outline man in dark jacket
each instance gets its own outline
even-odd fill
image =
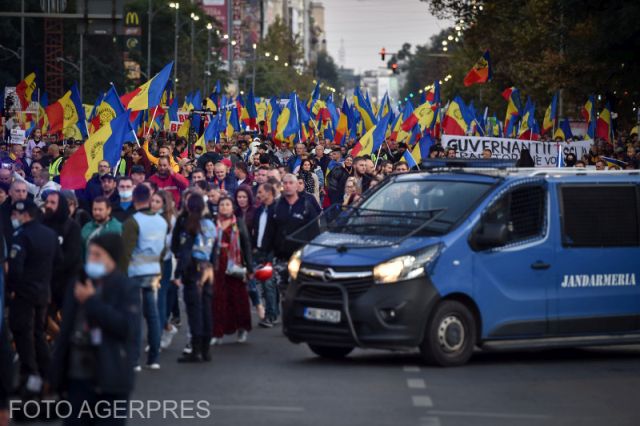
[[[48,194],[44,204],[45,210],[43,218],[43,224],[50,228],[56,233],[62,258],[62,262],[58,262],[55,266],[51,283],[52,299],[52,306],[49,313],[54,317],[56,312],[61,309],[67,287],[75,281],[80,270],[82,259],[82,242],[80,228],[79,224],[70,218],[70,214],[67,199],[58,192],[52,192]]]
[[[347,156],[342,165],[336,166],[332,169],[327,178],[327,185],[328,194],[331,204],[341,204],[343,201],[346,182],[349,177],[353,175],[353,157]]]
[[[305,197],[300,196],[297,190],[298,181],[295,175],[287,173],[282,180],[283,188],[282,195],[276,203],[264,238],[265,242],[264,250],[268,252],[273,251],[276,259],[282,262],[288,261],[292,254],[304,244],[289,240],[287,237],[304,227],[317,218],[320,213],[320,209],[317,203],[312,203]],[[318,232],[317,227],[310,226],[300,235],[296,235],[296,239],[303,240],[311,240]]]
[[[122,239],[118,234],[109,233],[94,237],[89,245],[87,261],[84,269],[88,278],[82,282],[77,282],[66,294],[61,330],[55,342],[50,380],[53,388],[61,393],[71,404],[73,414],[70,418],[76,420],[84,403],[90,404],[90,410],[83,410],[85,417],[97,411],[93,405],[109,403],[118,400],[127,400],[134,384],[133,359],[135,340],[135,324],[140,323],[140,289],[117,268],[124,250]],[[111,419],[112,424],[124,424],[125,419]]]
[[[47,307],[50,297],[50,284],[54,267],[54,263],[58,261],[59,253],[57,237],[54,231],[36,221],[39,211],[33,200],[17,201],[12,208],[12,223],[16,229],[10,249],[8,277],[7,281],[10,304],[9,318],[10,328],[13,333],[17,351],[20,357],[21,386],[26,396],[38,394],[42,388],[42,378],[48,370],[50,359],[49,349],[45,337],[45,328]]]
[[[207,147],[206,145],[207,152],[200,157],[197,162],[197,167],[204,170],[206,163],[210,161],[215,164],[222,160],[222,156],[215,151],[217,146],[216,142],[212,140],[207,142]]]

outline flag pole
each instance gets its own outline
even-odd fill
[[[155,117],[157,113],[158,106],[156,106],[153,113],[150,123],[151,123],[149,126],[145,135],[145,139],[148,136],[152,127],[152,125],[154,121]]]

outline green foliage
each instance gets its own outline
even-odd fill
[[[340,82],[338,74],[338,69],[332,57],[325,51],[318,52],[317,60],[315,64],[315,75],[317,79],[334,87],[340,87]]]
[[[632,119],[631,102],[640,103],[640,85],[637,78],[640,73],[640,63],[636,56],[640,49],[640,2],[621,0],[598,1],[594,0],[528,0],[515,2],[510,0],[490,0],[470,2],[459,2],[451,0],[422,0],[428,3],[431,11],[440,17],[465,21],[466,28],[459,49],[453,51],[446,71],[454,76],[443,88],[443,94],[460,94],[467,100],[481,96],[484,103],[489,103],[490,109],[504,112],[504,102],[500,97],[500,91],[515,84],[526,95],[530,95],[538,106],[538,113],[541,117],[555,91],[563,88],[564,114],[576,118],[589,93],[602,94],[620,114],[620,124]],[[491,50],[494,76],[492,83],[464,88],[461,83],[465,75],[486,48]]]
[[[278,17],[269,28],[266,36],[259,44],[256,52],[255,69],[255,96],[268,97],[275,95],[287,96],[290,92],[295,90],[302,96],[312,90],[312,84],[313,76],[307,71],[303,71],[305,67],[302,45],[300,41],[292,35],[289,29]],[[240,79],[241,85],[247,91],[251,86],[253,66],[252,61],[248,61],[243,74]],[[277,55],[279,61],[274,61]]]

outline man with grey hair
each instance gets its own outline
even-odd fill
[[[44,205],[44,201],[42,195],[47,193],[49,191],[59,191],[61,187],[58,183],[50,180],[50,175],[48,170],[44,169],[33,175],[33,183],[28,182],[17,173],[14,172],[15,181],[26,183],[28,193],[34,196],[34,201],[38,207],[42,207]]]

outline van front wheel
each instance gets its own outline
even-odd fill
[[[332,359],[340,359],[344,358],[353,351],[354,347],[341,347],[323,346],[308,344],[311,351],[315,354],[323,358]]]
[[[475,319],[471,311],[462,303],[452,300],[446,300],[437,305],[425,330],[423,341],[420,346],[421,355],[425,362],[441,366],[456,366],[465,364],[471,358],[477,338]]]

